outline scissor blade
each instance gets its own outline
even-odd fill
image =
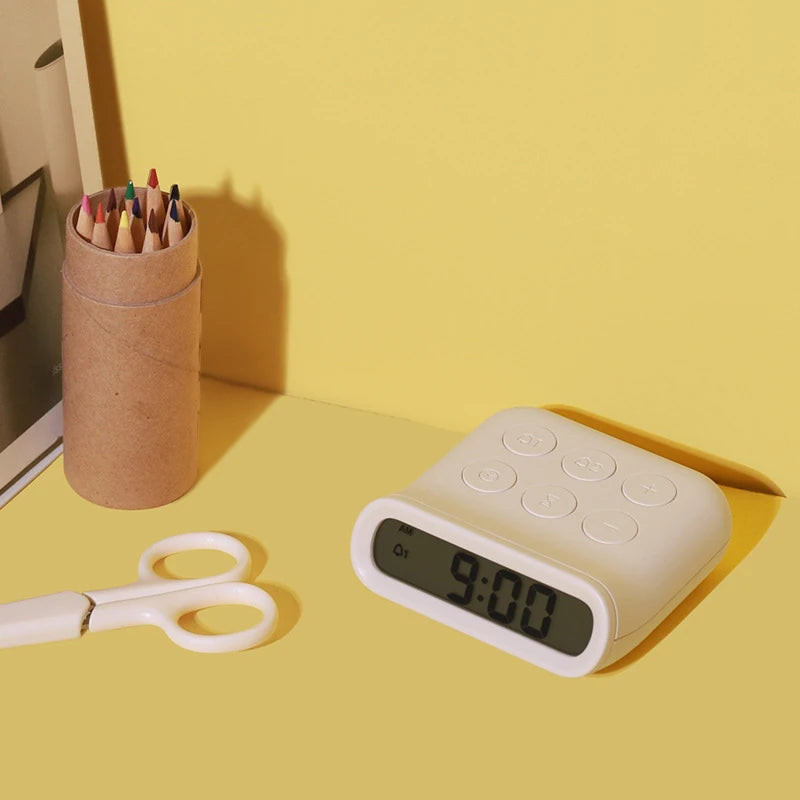
[[[76,638],[81,635],[87,617],[93,606],[92,601],[84,595],[76,592],[67,591],[0,605],[0,648]]]

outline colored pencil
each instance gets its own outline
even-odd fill
[[[170,203],[166,226],[167,230],[167,240],[164,246],[173,246],[178,244],[184,236],[183,228],[179,216],[177,205],[177,201],[173,199]]]
[[[98,205],[92,234],[91,243],[99,248],[107,250],[113,250],[112,240],[108,228],[102,201]]]
[[[145,236],[145,231],[140,204],[138,196],[134,198],[132,206],[132,214],[130,217],[130,228],[134,243],[136,252],[141,252]]]
[[[135,253],[136,249],[130,228],[127,211],[123,209],[121,216],[115,244],[114,251],[118,253]]]
[[[168,211],[162,232],[162,241],[166,244],[164,237],[168,235],[169,217],[169,211],[170,205],[174,200],[175,202],[183,234],[184,236],[188,231],[188,222],[182,200],[181,199],[178,184],[172,184],[169,196],[168,207]]]
[[[161,230],[161,238],[162,246],[165,248],[169,246],[169,232],[171,211],[173,202],[170,198],[167,203],[166,215]]]
[[[163,227],[165,219],[165,211],[163,198],[160,189],[157,174],[155,168],[151,168],[148,178],[146,193],[146,207],[145,211],[148,218],[148,228],[149,226],[150,211],[153,210],[155,214],[156,223],[160,232]]]
[[[129,220],[132,220],[133,202],[136,196],[134,185],[132,180],[129,180],[125,192],[124,199],[125,209],[128,214]]]
[[[175,199],[179,217],[184,235],[188,232],[189,223],[181,196],[178,184],[173,184],[170,191],[170,199]]]
[[[117,206],[117,200],[115,192],[112,187],[109,191],[106,203],[105,210],[106,223],[111,241],[115,241],[119,224],[119,212]]]
[[[82,200],[77,223],[76,228],[78,234],[87,241],[91,241],[94,224],[94,220],[92,214],[90,201],[88,195],[84,194]]]
[[[162,249],[162,245],[158,231],[159,229],[156,219],[155,210],[151,209],[149,213],[148,224],[148,229],[145,235],[143,246],[141,252],[143,253],[154,252]]]

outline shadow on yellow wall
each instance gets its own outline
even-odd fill
[[[203,269],[202,339],[201,363],[203,374],[280,393],[284,392],[286,377],[286,326],[287,292],[284,261],[284,235],[278,223],[262,206],[259,199],[246,204],[234,196],[226,184],[216,193],[194,193],[187,189],[182,194],[195,211],[199,221],[199,254]]]
[[[287,292],[284,265],[284,238],[277,222],[255,201],[248,205],[235,198],[227,185],[215,194],[184,192],[186,200],[196,212],[199,223],[199,255],[203,268],[201,366],[204,376],[224,375],[226,383],[256,384],[258,388],[281,394],[285,389],[286,367]],[[202,386],[200,428],[200,476],[204,474],[262,413],[274,398],[262,392],[236,396],[236,408],[230,408],[231,401],[216,382],[205,380]]]

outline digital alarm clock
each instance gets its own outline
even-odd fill
[[[582,676],[615,662],[643,640],[719,562],[731,537],[731,513],[725,497],[715,483],[701,473],[543,409],[515,407],[490,417],[405,490],[373,501],[358,515],[351,541],[351,559],[359,579],[374,592],[559,675]]]

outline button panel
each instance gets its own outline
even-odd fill
[[[665,476],[655,473],[636,473],[632,475],[616,475],[618,468],[615,458],[604,450],[585,447],[572,448],[562,455],[557,437],[549,427],[533,424],[519,424],[505,429],[500,436],[503,448],[508,452],[511,464],[497,460],[478,460],[463,467],[461,476],[464,483],[473,490],[488,494],[505,492],[515,486],[514,498],[529,515],[544,521],[552,520],[554,535],[569,536],[571,531],[600,544],[615,545],[629,542],[637,537],[641,521],[620,507],[627,505],[632,513],[637,506],[642,515],[648,513],[645,509],[666,505],[674,500],[678,493],[675,483]],[[564,524],[554,522],[575,514],[575,521]],[[561,485],[558,475],[563,477],[567,485]],[[595,510],[599,504],[603,510]]]

